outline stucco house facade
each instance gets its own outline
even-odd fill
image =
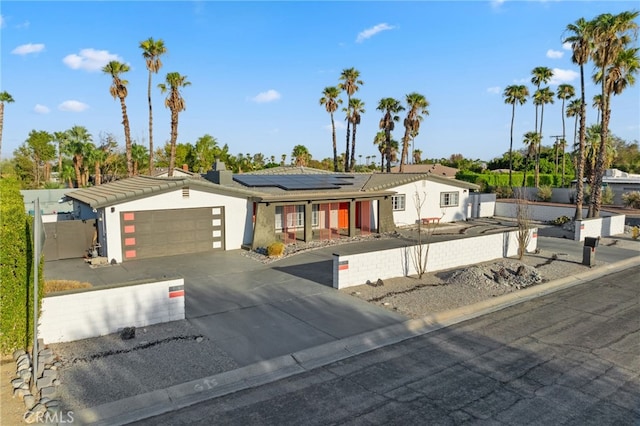
[[[116,263],[145,258],[208,251],[265,247],[277,240],[289,243],[393,231],[395,227],[416,223],[418,216],[414,194],[419,193],[423,203],[420,213],[421,217],[436,217],[443,221],[467,220],[469,193],[478,189],[476,185],[427,174],[343,174],[296,167],[275,168],[254,173],[234,174],[219,163],[205,175],[171,177],[153,177],[139,176],[98,186],[75,190],[65,195],[73,202],[73,218],[95,222],[97,253]]]

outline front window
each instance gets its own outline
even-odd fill
[[[392,197],[392,203],[393,211],[401,211],[405,210],[405,194],[398,194],[393,196]]]
[[[459,193],[457,192],[442,192],[440,195],[440,207],[447,207],[458,206],[459,204]]]
[[[285,228],[289,229],[298,228],[304,228],[304,217],[305,205],[297,205],[295,206],[276,206],[275,217],[275,229],[280,232]],[[312,226],[317,227],[319,219],[318,218],[319,205],[312,205]]]

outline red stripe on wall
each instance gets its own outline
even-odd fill
[[[127,221],[131,221],[135,219],[135,215],[133,212],[123,213],[123,220]]]
[[[124,233],[135,233],[135,225],[127,225],[125,226],[124,227]]]
[[[136,250],[126,250],[125,253],[125,258],[129,259],[130,258],[135,258],[136,256]]]
[[[184,296],[184,290],[180,290],[182,291],[178,291],[170,292],[169,294],[169,298],[182,297]]]
[[[339,265],[339,270],[347,270],[349,269],[349,265],[347,264],[343,265]]]
[[[125,238],[125,246],[132,246],[136,244],[136,240],[135,237],[131,237],[133,238]]]

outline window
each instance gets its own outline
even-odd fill
[[[305,205],[297,205],[295,206],[287,206],[287,209],[283,206],[276,206],[275,219],[275,230],[281,232],[285,227],[290,229],[293,228],[304,228],[304,217]],[[319,205],[312,205],[312,226],[318,227],[318,217]],[[284,213],[286,210],[286,222],[284,219]]]
[[[392,203],[393,211],[401,211],[405,210],[405,194],[398,194],[393,196],[392,197]]]
[[[447,207],[458,206],[459,204],[459,193],[457,192],[442,192],[440,195],[440,207]]]

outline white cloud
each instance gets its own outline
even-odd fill
[[[336,119],[334,122],[336,130],[346,129],[346,125],[341,121]],[[323,127],[330,133],[332,132],[332,128],[331,124],[329,124]]]
[[[4,16],[0,14],[0,28],[4,28],[6,20],[5,22],[5,20]]]
[[[73,69],[81,69],[87,71],[100,71],[105,65],[111,61],[118,61],[122,62],[122,60],[118,55],[110,53],[105,50],[97,50],[90,48],[86,49],[82,49],[78,54],[71,54],[66,56],[63,61],[67,66]]]
[[[58,106],[58,109],[62,111],[78,112],[82,112],[90,107],[86,104],[79,101],[73,100],[67,100],[69,101],[65,101]]]
[[[493,94],[500,94],[501,92],[501,88],[498,86],[493,86],[495,87],[491,87],[487,88],[487,92]]]
[[[387,30],[391,30],[396,28],[385,23],[381,23],[365,30],[359,33],[356,40],[357,43],[361,43],[367,39],[372,37],[380,32]]]
[[[507,0],[492,0],[491,3],[491,7],[495,9],[500,8],[500,6]]]
[[[563,43],[562,48],[565,50],[572,51],[572,43],[568,42],[564,42],[566,43]]]
[[[557,85],[571,82],[575,80],[579,77],[579,73],[573,70],[566,70],[555,68],[553,70],[553,76],[549,83],[552,85]]]
[[[563,57],[564,53],[565,52],[549,49],[546,54],[547,57],[553,59],[558,59]]]
[[[38,53],[44,50],[45,46],[45,45],[40,43],[38,44],[34,44],[31,43],[27,44],[21,45],[17,47],[11,52],[12,54],[21,55],[26,55],[34,53]]]
[[[40,104],[36,104],[33,110],[35,113],[40,114],[48,114],[50,111],[50,109],[46,106]]]
[[[275,90],[271,89],[267,91],[259,93],[258,95],[250,99],[253,101],[257,103],[266,103],[270,102],[275,101],[281,98],[281,94]]]

